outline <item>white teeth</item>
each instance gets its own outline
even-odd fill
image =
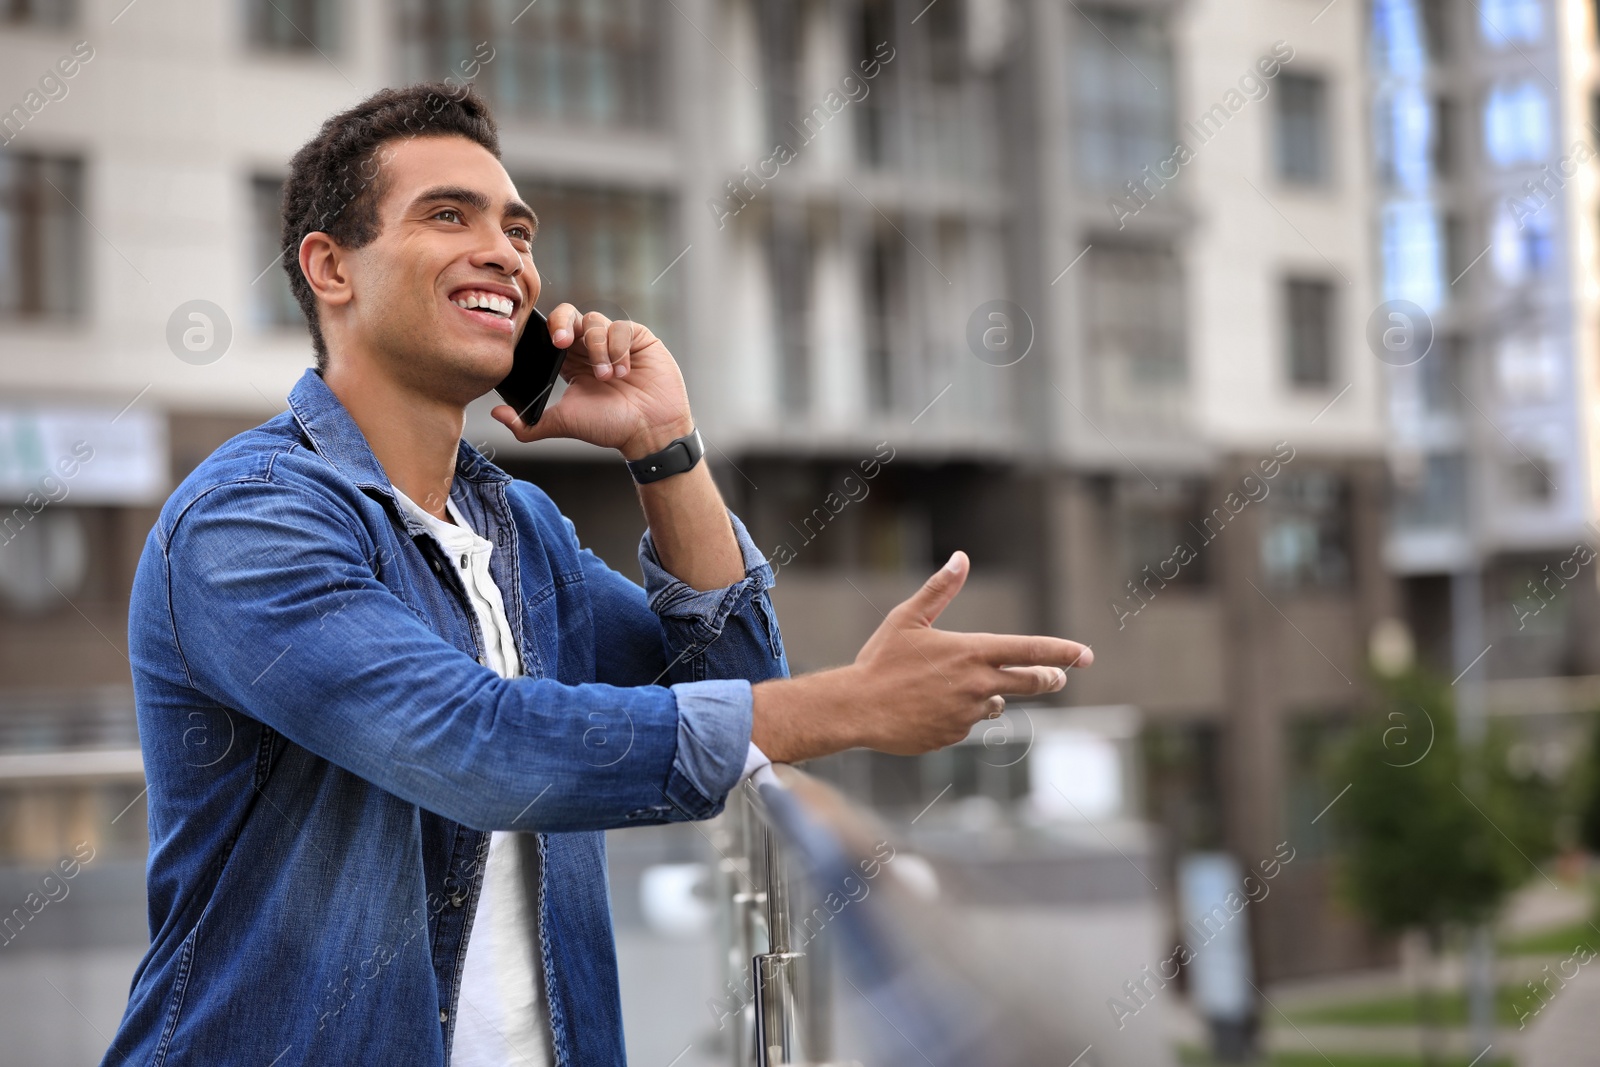
[[[463,296],[456,298],[453,302],[458,306],[469,309],[484,309],[508,317],[513,313],[514,303],[511,299],[494,294],[474,292],[469,292]]]

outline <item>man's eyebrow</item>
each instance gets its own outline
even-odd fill
[[[415,197],[412,203],[413,208],[432,202],[454,201],[466,204],[480,212],[487,212],[489,208],[489,199],[476,190],[461,186],[447,185],[429,188]],[[538,224],[537,216],[529,206],[517,199],[508,199],[503,208],[503,214],[508,217],[524,219],[532,223],[536,231]]]

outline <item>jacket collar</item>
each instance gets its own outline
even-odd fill
[[[357,485],[372,487],[394,500],[392,485],[358,425],[315,367],[306,370],[289,394],[289,406],[296,420],[318,454]],[[455,474],[458,479],[483,484],[510,482],[512,478],[464,439],[459,441]]]

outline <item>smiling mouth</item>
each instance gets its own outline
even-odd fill
[[[516,305],[510,298],[497,294],[474,290],[462,290],[451,298],[450,302],[468,316],[481,324],[501,333],[511,333],[514,329],[513,317]]]

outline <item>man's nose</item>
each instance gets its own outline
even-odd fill
[[[503,231],[496,231],[472,257],[474,265],[495,269],[506,275],[514,277],[520,274],[524,266],[523,256],[510,239]]]

